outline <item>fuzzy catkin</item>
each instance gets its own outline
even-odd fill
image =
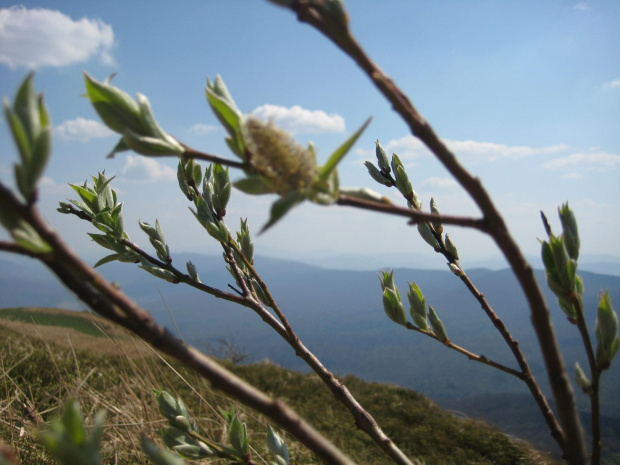
[[[299,145],[294,138],[271,122],[265,122],[253,116],[247,116],[244,122],[243,129],[243,136],[248,152],[248,160],[256,172],[268,179],[273,186],[275,192],[282,194],[293,191],[303,192],[311,186],[318,173],[316,159],[312,151]]]

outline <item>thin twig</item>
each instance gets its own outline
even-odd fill
[[[439,222],[445,224],[450,224],[477,229],[484,232],[488,230],[487,222],[483,219],[443,215],[439,215],[435,214],[384,203],[361,199],[341,194],[336,202],[338,205],[349,206],[383,213],[393,215],[406,217],[410,219],[409,224],[415,224],[425,222]]]
[[[234,160],[232,160],[215,155],[209,154],[195,150],[189,147],[182,144],[185,149],[185,151],[182,156],[185,159],[193,159],[206,161],[219,164],[225,166],[230,166],[236,168],[242,169],[246,169],[250,166],[247,163]]]
[[[443,344],[447,347],[456,351],[466,356],[471,360],[493,367],[513,376],[514,376],[523,381],[525,377],[520,371],[516,370],[494,361],[481,354],[481,355],[476,354],[455,344],[451,341],[440,341],[433,332],[424,330],[416,326],[409,322],[407,322],[406,327],[407,329],[415,331],[425,335]]]

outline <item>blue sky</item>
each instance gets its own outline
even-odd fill
[[[88,224],[55,212],[57,201],[74,196],[66,183],[79,183],[102,170],[118,177],[112,184],[125,204],[124,215],[130,237],[147,248],[148,242],[137,226],[138,219],[152,223],[158,217],[172,250],[219,254],[218,247],[194,220],[175,181],[175,159],[149,159],[128,153],[104,159],[118,139],[104,128],[84,97],[82,70],[99,79],[117,72],[113,83],[131,94],[146,94],[163,129],[196,149],[233,158],[223,142],[224,134],[203,97],[206,77],[222,76],[241,111],[270,119],[292,132],[303,145],[312,140],[322,161],[371,114],[374,120],[339,168],[342,186],[367,186],[400,201],[395,194],[370,179],[362,162],[374,159],[374,139],[401,157],[426,208],[432,196],[444,214],[477,215],[477,209],[445,171],[415,139],[354,63],[311,27],[297,22],[292,13],[261,0],[163,2],[84,2],[48,0],[44,2],[0,2],[0,93],[11,98],[27,71],[36,70],[35,84],[45,95],[55,128],[54,154],[41,185],[43,213],[80,253],[91,258],[102,254],[86,235]],[[620,260],[620,210],[618,206],[620,163],[620,1],[604,1],[378,1],[347,1],[352,31],[375,62],[391,76],[472,173],[480,177],[502,211],[511,231],[527,255],[538,256],[538,238],[544,235],[538,211],[545,210],[558,231],[556,208],[567,199],[579,218],[583,254]],[[345,208],[305,205],[293,211],[273,229],[255,238],[257,253],[299,259],[316,259],[343,254],[373,255],[377,263],[419,266],[444,264],[403,220]],[[484,235],[458,228],[447,228],[465,266],[500,257],[494,244]],[[237,228],[239,217],[248,217],[254,232],[266,222],[272,197],[249,197],[235,191],[226,217],[230,229]],[[3,118],[0,130],[0,180],[8,183],[16,154]]]

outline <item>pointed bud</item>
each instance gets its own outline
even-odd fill
[[[400,299],[400,298],[394,290],[389,288],[385,288],[383,294],[383,300],[384,310],[387,316],[393,321],[398,324],[405,326],[407,322],[404,308]]]
[[[445,237],[445,243],[447,251],[456,259],[454,260],[459,260],[459,258],[458,251],[456,247],[450,239],[448,234],[446,234]]]
[[[428,314],[430,323],[437,338],[441,341],[445,343],[449,343],[449,339],[447,333],[441,320],[440,320],[432,306],[429,306],[429,312]]]
[[[393,184],[391,180],[382,174],[380,170],[370,161],[366,161],[364,164],[366,167],[371,177],[377,182],[390,188]]]
[[[431,213],[439,215],[440,213],[433,198],[431,198],[430,207]],[[443,232],[443,228],[441,223],[439,222],[435,221],[433,222],[432,223],[433,227],[438,234],[442,234]]]
[[[567,202],[561,206],[558,210],[563,230],[564,243],[569,255],[572,259],[577,260],[579,255],[580,241],[578,232],[577,223],[574,213],[569,207]]]
[[[376,156],[378,163],[379,168],[383,173],[390,174],[390,166],[387,154],[384,148],[383,148],[378,140],[375,141],[376,147]]]
[[[587,394],[591,392],[591,386],[590,382],[580,366],[578,362],[575,362],[575,378],[577,385],[581,388],[583,392]]]
[[[419,223],[417,226],[418,231],[422,238],[434,249],[439,249],[439,244],[433,234],[431,228],[428,223]]]
[[[604,293],[600,292],[600,298],[597,311],[596,330],[597,345],[596,360],[599,369],[604,370],[609,368],[610,364],[618,349],[620,342],[618,335],[618,317],[612,306],[612,302],[608,290]]]
[[[410,305],[410,314],[416,325],[423,330],[428,330],[427,318],[426,301],[421,291],[415,282],[409,284],[409,289],[407,295]]]

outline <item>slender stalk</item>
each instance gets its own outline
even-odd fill
[[[590,387],[588,394],[590,399],[591,415],[591,424],[592,442],[591,461],[592,465],[599,465],[601,458],[601,451],[602,447],[600,425],[600,400],[599,396],[600,384],[600,379],[602,372],[598,366],[584,314],[583,302],[574,292],[571,297],[572,303],[575,309],[576,317],[576,324],[581,336],[586,352],[591,374]]]
[[[486,220],[482,219],[434,214],[412,209],[384,203],[361,199],[341,194],[336,202],[338,205],[349,206],[409,218],[409,224],[415,224],[423,222],[437,222],[471,228],[486,232],[488,228]]]
[[[350,33],[346,23],[325,8],[324,2],[317,0],[294,0],[291,7],[297,15],[299,21],[310,24],[331,40],[358,64],[393,107],[408,125],[412,133],[423,142],[469,194],[481,210],[487,221],[489,233],[507,259],[521,286],[530,307],[532,322],[538,338],[550,383],[558,409],[564,437],[561,445],[566,459],[571,464],[580,465],[589,463],[583,430],[577,411],[574,393],[571,387],[551,322],[549,310],[534,275],[533,270],[522,254],[516,243],[509,233],[503,219],[479,179],[473,176],[460,164],[455,156],[435,133],[432,128],[413,106],[407,97],[385,73],[369,58]]]
[[[455,344],[449,340],[447,341],[442,341],[438,339],[432,331],[427,331],[417,327],[409,322],[407,322],[407,329],[415,331],[425,335],[443,344],[447,347],[460,353],[466,356],[471,360],[490,366],[511,375],[516,377],[521,380],[525,380],[525,375],[521,372],[494,361],[481,354],[479,355],[465,349]]]
[[[248,168],[248,164],[244,162],[241,162],[202,152],[193,149],[183,144],[182,144],[185,149],[185,151],[182,156],[185,159],[196,159],[219,164],[225,166],[229,166],[241,169],[245,169]]]

